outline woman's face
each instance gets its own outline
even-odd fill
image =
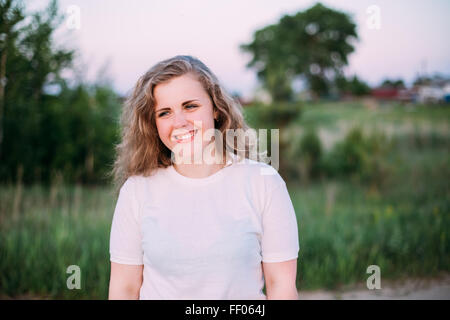
[[[214,112],[212,102],[208,94],[203,88],[200,82],[191,74],[186,74],[155,86],[153,93],[156,101],[155,110],[155,120],[159,136],[161,140],[169,149],[173,151],[177,144],[190,144],[192,148],[188,148],[193,155],[194,145],[194,138],[201,138],[202,144],[202,151],[211,141],[203,141],[203,135],[206,130],[210,129],[214,129],[214,116],[218,114]]]

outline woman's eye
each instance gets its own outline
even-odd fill
[[[185,108],[190,109],[198,108],[197,107],[197,105],[186,105]],[[162,117],[166,115],[168,112],[162,112],[158,114],[158,117]]]

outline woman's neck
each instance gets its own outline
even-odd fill
[[[184,159],[178,159],[181,161],[176,161],[173,164],[175,170],[182,175],[189,178],[195,178],[199,179],[208,177],[212,175],[220,170],[225,167],[228,160],[229,159],[225,156],[220,157],[220,155],[216,157],[216,152],[217,150],[215,146],[211,152],[211,156],[206,159],[204,153],[202,158],[198,163],[192,156],[189,163],[182,161]]]
[[[175,170],[182,175],[189,178],[205,178],[212,175],[222,169],[225,165],[224,163],[216,164],[217,163],[209,164],[204,163],[202,164],[173,164]]]

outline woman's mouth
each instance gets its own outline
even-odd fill
[[[198,131],[198,129],[194,129],[185,134],[181,135],[174,135],[172,138],[175,142],[180,143],[188,142],[192,141],[195,135]]]

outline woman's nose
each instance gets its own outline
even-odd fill
[[[175,127],[179,127],[184,125],[188,122],[187,121],[185,114],[183,112],[179,112],[174,114],[174,125]]]

